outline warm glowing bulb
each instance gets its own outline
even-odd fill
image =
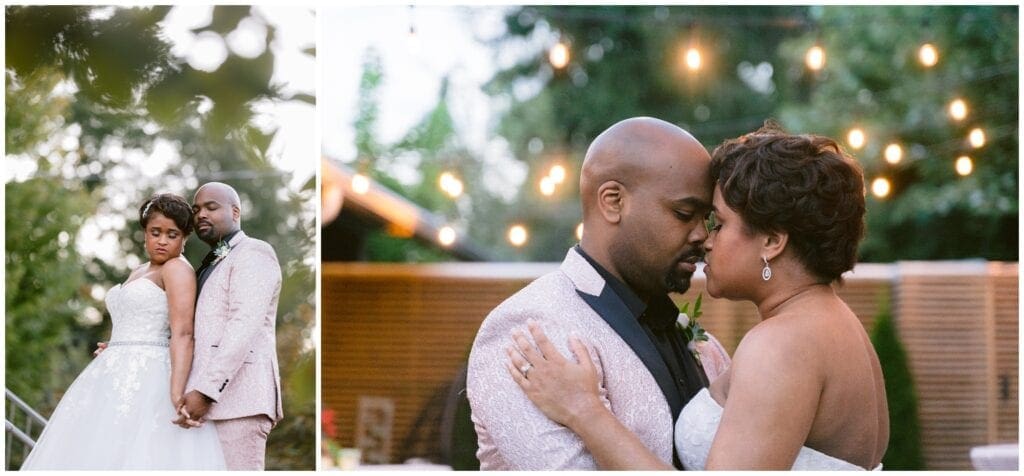
[[[691,70],[697,70],[701,67],[702,61],[701,53],[698,49],[691,47],[686,51],[685,58],[685,63],[687,67]]]
[[[509,229],[508,234],[508,239],[511,244],[517,247],[519,247],[526,243],[528,237],[527,230],[521,225],[514,225]]]
[[[438,240],[442,246],[447,247],[451,245],[455,242],[456,236],[456,232],[452,227],[448,226],[444,226],[439,230],[438,235]]]
[[[983,147],[986,141],[986,137],[984,131],[980,128],[975,128],[970,131],[968,136],[970,144],[975,148]]]
[[[369,178],[361,174],[356,173],[352,178],[351,185],[354,192],[361,195],[367,193],[370,186],[370,182]]]
[[[973,169],[973,163],[970,157],[966,156],[962,156],[957,159],[955,164],[955,168],[958,174],[962,176],[966,176],[972,173]]]
[[[563,42],[559,42],[549,50],[549,62],[557,69],[562,69],[569,63],[569,49]]]
[[[847,139],[849,144],[855,149],[859,149],[865,145],[866,139],[865,133],[859,128],[855,128],[849,131]]]
[[[901,145],[894,143],[890,143],[886,148],[884,152],[885,159],[888,163],[893,164],[898,164],[901,160],[903,155],[903,151]]]
[[[920,47],[918,54],[920,62],[926,67],[931,67],[938,63],[938,51],[932,44],[926,43]]]
[[[824,49],[817,45],[815,45],[808,50],[805,56],[805,62],[809,69],[817,71],[822,69],[825,63],[825,54]]]
[[[539,185],[540,190],[542,194],[546,196],[550,196],[554,193],[556,184],[552,178],[546,176],[541,179]]]
[[[582,240],[584,226],[582,222],[576,227],[575,235],[576,233],[577,240]]]
[[[949,113],[952,118],[958,121],[962,120],[967,117],[968,112],[966,102],[958,98],[951,102],[949,106]]]
[[[548,175],[555,184],[559,184],[563,183],[566,177],[566,169],[561,165],[555,165],[551,167]]]
[[[880,177],[875,179],[872,183],[872,192],[875,196],[879,198],[883,198],[889,195],[891,188],[889,180],[883,177]]]

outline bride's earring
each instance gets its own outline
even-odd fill
[[[766,281],[770,280],[772,276],[772,271],[768,263],[767,258],[763,256],[764,263],[764,267],[762,270],[762,280]]]

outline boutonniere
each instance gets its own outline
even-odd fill
[[[702,296],[701,292],[694,303],[691,316],[689,302],[685,302],[679,307],[680,313],[676,325],[678,329],[682,332],[687,342],[687,347],[700,365],[700,356],[697,347],[699,343],[708,341],[708,335],[697,319],[703,314],[701,308]]]
[[[222,239],[217,244],[213,252],[216,259],[212,262],[211,266],[217,264],[226,257],[229,253],[231,249],[227,242]]]

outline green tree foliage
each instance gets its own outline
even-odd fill
[[[234,186],[242,199],[243,227],[249,235],[268,241],[276,249],[283,274],[277,328],[286,418],[271,435],[267,464],[269,469],[312,469],[316,461],[313,380],[309,378],[314,324],[314,179],[295,190],[290,175],[276,168],[267,154],[277,127],[256,120],[255,106],[263,100],[312,102],[311,95],[282,96],[272,82],[275,30],[249,6],[214,6],[211,23],[192,32],[212,32],[224,37],[248,17],[267,26],[266,49],[253,59],[230,54],[214,72],[196,70],[174,55],[160,28],[172,7],[126,8],[84,7],[6,7],[6,146],[9,160],[33,161],[37,179],[7,183],[7,248],[33,250],[33,234],[9,222],[12,218],[34,213],[67,218],[59,222],[73,238],[84,220],[117,239],[124,256],[144,259],[143,237],[137,223],[138,205],[153,192],[176,192],[190,199],[198,184],[218,180]],[[34,265],[60,273],[59,285],[66,280],[79,290],[75,295],[44,293],[27,286],[38,302],[24,311],[11,315],[12,289],[19,289],[8,254],[7,386],[32,389],[39,398],[27,400],[48,415],[65,387],[90,360],[93,343],[109,336],[109,318],[98,325],[80,324],[70,317],[91,306],[104,309],[88,292],[94,287],[108,288],[128,275],[130,260],[84,259],[65,250],[60,257],[36,253]],[[38,359],[44,353],[29,339],[12,341],[11,325],[20,326],[45,314],[47,336],[61,348],[70,348],[66,359]],[[149,161],[137,168],[124,158],[129,152],[152,154],[157,146],[171,147],[178,155],[163,173],[147,176]],[[186,257],[193,263],[199,263],[209,248],[193,236],[186,246]],[[51,195],[44,200],[12,200],[33,184],[33,190],[49,183]],[[39,375],[58,374],[62,378],[35,379],[12,354],[37,359]],[[70,147],[59,142],[60,137],[73,137]]]
[[[882,461],[885,470],[925,470],[922,447],[920,425],[917,409],[917,398],[913,379],[910,371],[906,353],[899,339],[894,321],[886,303],[876,319],[871,334],[871,339],[881,364],[889,410],[890,426],[889,444]]]
[[[828,64],[819,77],[807,81],[801,94],[791,90],[779,116],[792,129],[843,138],[852,126],[862,127],[869,139],[862,150],[852,151],[862,163],[869,183],[875,177],[887,177],[893,185],[890,197],[880,200],[870,196],[867,236],[861,250],[862,260],[982,258],[1000,260],[1018,260],[1018,89],[1018,12],[1016,7],[972,6],[916,6],[875,8],[826,7],[816,17],[817,33],[787,43],[781,48],[790,65],[795,64],[815,37],[829,53]],[[939,64],[927,69],[917,60],[918,48],[927,41],[939,49]],[[949,102],[960,97],[968,104],[969,114],[962,122],[951,119],[947,110]],[[884,148],[892,142],[903,145],[904,160],[893,166],[883,159]],[[960,178],[954,168],[955,159],[966,154],[974,160],[974,173]],[[966,141],[969,130],[980,126],[987,135],[986,145],[976,150]],[[782,84],[800,84],[796,79],[805,74],[791,68],[784,72]]]
[[[623,118],[641,115],[660,117],[688,129],[710,149],[722,140],[751,131],[773,116],[792,132],[825,134],[845,143],[846,132],[856,124],[867,132],[868,145],[852,152],[861,162],[869,180],[884,174],[893,182],[893,192],[887,200],[868,199],[868,234],[861,249],[861,261],[970,258],[1017,260],[1018,13],[1015,7],[970,6],[856,7],[770,7],[524,6],[511,9],[505,18],[506,34],[490,42],[496,51],[515,48],[534,52],[496,73],[486,88],[504,111],[497,132],[508,141],[516,157],[530,165],[531,173],[514,206],[535,233],[523,254],[531,259],[560,259],[580,214],[574,190],[566,190],[562,201],[540,197],[532,186],[548,164],[561,159],[577,170],[587,145],[602,129]],[[827,61],[823,71],[812,74],[803,62],[806,50],[817,42],[825,48]],[[571,56],[567,67],[556,70],[547,59],[547,48],[557,39],[567,45]],[[916,59],[917,48],[926,41],[935,44],[941,54],[938,66],[924,69]],[[696,73],[680,67],[680,55],[691,45],[701,50],[704,65]],[[961,123],[950,119],[945,106],[957,96],[969,103],[970,115]],[[894,167],[882,160],[882,150],[892,141],[904,147],[904,160]],[[966,143],[967,132],[974,127],[984,127],[988,137],[985,147],[972,150]],[[975,172],[960,178],[953,169],[953,161],[964,153],[974,158]]]

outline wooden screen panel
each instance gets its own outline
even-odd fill
[[[991,315],[987,275],[974,267],[959,267],[944,273],[922,268],[921,264],[902,265],[897,291],[896,305],[898,330],[906,349],[919,400],[918,404],[926,468],[933,470],[970,470],[969,448],[988,443],[989,379],[989,360],[986,317]]]
[[[1019,315],[1019,266],[1015,263],[990,263],[990,271],[993,292],[995,321],[994,343],[995,355],[995,382],[996,407],[995,437],[991,443],[1018,442],[1019,421]]]
[[[470,272],[448,266],[325,264],[322,270],[322,407],[335,410],[341,446],[353,447],[358,400],[361,396],[390,398],[395,405],[391,458],[396,464],[402,441],[413,430],[412,425],[431,397],[451,381],[465,363],[477,329],[490,310],[539,275],[555,267],[528,266],[525,277],[511,275],[490,265],[467,265]]]

